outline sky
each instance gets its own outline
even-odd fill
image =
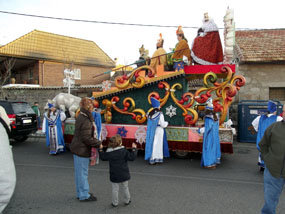
[[[281,0],[266,1],[262,0],[202,0],[204,1],[183,0],[175,1],[163,0],[81,0],[0,0],[0,10],[14,12],[46,16],[103,21],[145,24],[150,24],[201,27],[203,15],[206,11],[221,29],[224,25],[223,20],[227,7],[234,9],[236,28],[264,29],[273,28],[285,28],[285,15],[284,10],[285,2]],[[168,53],[170,48],[174,48],[177,42],[176,35],[176,28],[141,27],[87,23],[53,20],[35,18],[4,14],[0,13],[0,45],[4,45],[35,29],[67,36],[95,41],[112,59],[117,58],[120,64],[131,64],[139,58],[139,49],[143,43],[144,47],[149,50],[150,57],[155,50],[158,37],[161,32],[164,39],[164,48]],[[190,44],[196,35],[197,29],[184,29],[184,33]],[[223,39],[223,29],[220,30],[221,39]]]

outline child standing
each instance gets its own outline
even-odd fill
[[[101,144],[99,152],[101,161],[109,161],[110,180],[112,184],[112,206],[117,207],[119,203],[118,195],[119,193],[119,185],[123,188],[124,197],[124,201],[125,205],[130,205],[131,201],[128,185],[128,180],[130,180],[130,174],[127,161],[134,161],[137,154],[136,145],[134,142],[132,145],[132,152],[130,152],[122,146],[122,140],[121,136],[117,134],[114,137],[110,138],[110,142],[108,148],[106,152],[103,151],[103,147]]]

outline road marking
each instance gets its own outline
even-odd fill
[[[131,174],[136,175],[140,175],[158,177],[184,179],[192,180],[207,181],[221,182],[241,184],[246,184],[263,185],[263,182],[254,181],[242,180],[234,180],[231,178],[227,179],[223,178],[210,178],[195,176],[181,176],[177,175],[163,174],[147,172],[140,172],[132,171]],[[46,165],[36,164],[14,164],[17,166],[36,167],[44,167],[55,168],[68,169],[72,169],[75,167],[65,166]],[[107,173],[110,171],[107,169],[97,169],[89,168],[90,171],[106,172]]]

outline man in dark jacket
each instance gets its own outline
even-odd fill
[[[95,196],[89,193],[88,175],[88,171],[89,163],[91,155],[91,148],[100,146],[101,142],[94,137],[94,130],[93,126],[94,120],[91,113],[93,109],[93,106],[89,98],[82,98],[80,105],[80,113],[76,119],[74,136],[71,144],[70,149],[73,154],[74,160],[74,165],[76,186],[76,190],[77,198],[81,201],[96,201],[97,199]]]
[[[267,128],[262,139],[259,144],[261,156],[265,163],[264,180],[264,194],[265,204],[261,212],[263,214],[274,214],[285,182],[285,123],[283,117],[283,121],[274,123]]]
[[[112,206],[117,207],[119,202],[118,198],[119,190],[120,183],[123,189],[125,201],[125,205],[129,205],[131,201],[128,186],[128,180],[130,180],[130,174],[127,161],[134,161],[137,154],[136,145],[134,142],[132,145],[132,152],[127,151],[122,144],[122,139],[120,135],[116,135],[110,139],[109,147],[106,152],[103,151],[103,147],[101,144],[99,152],[101,160],[105,161],[109,161],[110,180],[112,183]]]

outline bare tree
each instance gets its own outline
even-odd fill
[[[1,95],[2,99],[6,98],[5,97],[5,94],[3,89],[3,85],[6,84],[6,83],[11,76],[11,72],[16,62],[16,59],[14,58],[7,58],[1,63],[0,78]]]

